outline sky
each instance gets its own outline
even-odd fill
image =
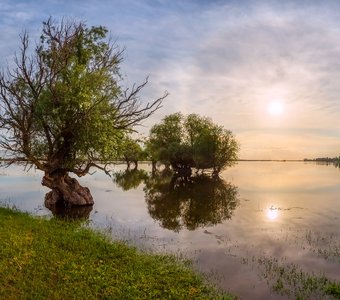
[[[136,129],[146,135],[151,126],[168,114],[180,111],[184,114],[196,113],[210,118],[216,123],[232,131],[241,146],[240,159],[297,159],[340,156],[340,1],[282,1],[162,0],[67,0],[22,1],[16,0],[0,0],[0,66],[4,67],[12,62],[14,53],[19,51],[19,35],[26,30],[33,42],[40,36],[42,22],[51,17],[56,20],[67,18],[84,21],[89,26],[103,25],[108,28],[117,45],[125,49],[121,70],[124,80],[123,86],[131,86],[135,83],[141,83],[149,75],[149,85],[142,91],[141,98],[145,102],[161,97],[167,90],[170,95],[163,101],[163,107],[145,122],[142,127]]]

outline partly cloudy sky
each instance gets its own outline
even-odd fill
[[[0,0],[0,65],[4,66],[11,62],[14,52],[19,50],[19,34],[27,30],[33,40],[39,37],[42,22],[50,16],[57,20],[68,17],[85,21],[89,26],[102,25],[107,27],[119,45],[126,48],[125,57],[121,70],[126,79],[126,85],[141,82],[150,75],[150,83],[143,93],[145,101],[161,96],[166,89],[171,94],[164,102],[163,108],[150,118],[140,130],[147,133],[151,125],[161,120],[165,115],[179,111],[185,114],[196,113],[210,117],[217,123],[233,131],[241,145],[241,159],[298,159],[340,155],[340,1],[266,1],[142,0],[80,0],[52,0],[36,1]]]

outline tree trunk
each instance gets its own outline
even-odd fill
[[[156,167],[157,162],[153,160],[151,161],[152,163],[152,173],[155,173],[157,169],[157,165]]]
[[[70,177],[67,173],[57,172],[53,172],[53,174],[47,173],[45,171],[45,175],[42,180],[42,185],[53,190],[45,195],[45,206],[48,208],[53,207],[57,205],[70,206],[78,206],[93,205],[94,201],[89,189],[80,185],[76,179]]]

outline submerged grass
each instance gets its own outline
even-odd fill
[[[331,280],[321,274],[308,273],[303,271],[296,265],[292,263],[289,264],[280,262],[277,258],[259,257],[253,257],[250,262],[243,258],[243,263],[254,263],[262,270],[261,277],[267,280],[268,285],[271,286],[271,290],[279,295],[286,296],[293,299],[323,299],[326,297],[336,299],[340,299],[340,283]]]
[[[170,256],[154,255],[139,252],[135,249],[118,242],[113,242],[92,230],[81,227],[77,224],[54,219],[33,218],[27,214],[0,207],[0,299],[233,299],[227,295],[224,295],[204,283],[201,277],[197,275],[186,266]]]

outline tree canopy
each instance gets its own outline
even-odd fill
[[[144,150],[143,150],[139,140],[138,139],[134,139],[130,136],[126,135],[121,142],[122,144],[122,157],[127,164],[127,168],[129,169],[132,161],[134,164],[134,168],[138,168],[138,161],[142,160],[146,158],[146,154]]]
[[[166,116],[160,123],[155,125],[151,128],[147,148],[154,160],[171,165],[175,171],[194,168],[199,169],[213,169],[214,173],[218,173],[223,169],[234,164],[239,150],[239,145],[231,131],[223,128],[223,127],[213,123],[210,118],[202,117],[196,114],[191,114],[185,117],[180,112]]]
[[[147,83],[147,78],[142,84],[127,88],[121,87],[121,78],[119,70],[123,51],[107,37],[108,31],[104,26],[89,27],[84,23],[64,20],[58,23],[49,18],[43,25],[41,38],[32,51],[28,34],[24,33],[21,37],[21,46],[19,54],[15,56],[13,69],[9,68],[0,72],[0,126],[1,130],[0,145],[5,152],[5,158],[11,159],[10,163],[20,159],[26,160],[28,164],[36,167],[45,173],[42,184],[52,189],[54,202],[61,200],[75,204],[91,204],[92,198],[87,190],[79,188],[75,180],[69,177],[69,171],[81,177],[89,172],[90,167],[95,166],[102,168],[97,162],[108,163],[122,154],[122,138],[137,125],[157,110],[166,95],[145,104],[140,99],[140,92]]]

